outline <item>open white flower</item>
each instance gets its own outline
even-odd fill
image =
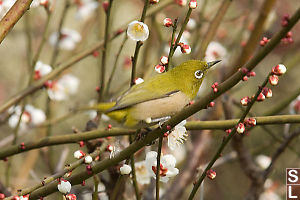
[[[20,130],[24,130],[23,131],[27,129],[31,126],[40,124],[45,121],[46,117],[45,113],[41,110],[36,108],[31,105],[26,105],[21,119],[20,126]],[[11,128],[15,128],[17,126],[21,112],[22,111],[21,106],[15,106],[17,107],[13,107],[8,110],[9,113],[12,114],[8,121],[8,123]]]
[[[65,75],[62,77],[57,81],[52,82],[49,87],[48,90],[48,94],[51,100],[61,101],[66,99],[71,95],[75,94],[77,91],[79,84],[79,79],[76,77],[72,75]]]
[[[127,34],[132,40],[137,41],[144,41],[148,38],[149,34],[149,30],[147,25],[145,23],[141,22],[134,20],[136,21],[131,22],[128,26],[127,30]]]
[[[44,76],[48,74],[52,71],[52,67],[49,65],[45,64],[40,61],[38,61],[35,66],[35,72],[34,79],[37,80]]]
[[[59,43],[59,48],[65,50],[72,50],[76,47],[77,43],[81,41],[81,35],[76,31],[71,29],[65,28],[64,27],[61,31],[61,35],[59,37],[59,33],[57,32],[52,33],[49,39],[49,43],[53,46],[55,46],[58,41]]]
[[[225,47],[219,43],[214,41],[213,41],[211,42],[210,42],[207,48],[205,55],[205,61],[209,62],[211,61],[222,60],[222,63],[226,63],[227,61],[227,51]]]
[[[185,129],[186,120],[184,120],[178,124],[174,127],[174,129],[168,136],[168,145],[171,150],[172,150],[176,149],[178,145],[183,144],[186,139],[187,135],[188,136],[186,128]]]
[[[143,161],[137,162],[135,163],[136,177],[138,183],[141,184],[150,184],[150,174],[147,169],[146,166],[146,162],[145,160]]]
[[[265,169],[269,166],[271,162],[271,158],[268,156],[264,155],[260,154],[262,155],[258,155],[255,160],[258,165],[263,169]]]
[[[164,155],[161,157],[160,172],[160,181],[164,182],[166,183],[169,179],[171,177],[176,176],[179,172],[179,171],[176,167],[175,169],[176,161],[176,160],[174,156],[170,154],[166,155]],[[146,167],[150,175],[151,176],[155,178],[156,177],[157,163],[157,152],[151,151],[146,154],[146,158],[145,163],[146,161]]]
[[[70,192],[71,188],[71,183],[69,181],[62,179],[61,179],[59,184],[57,186],[58,189],[61,193],[66,194]]]
[[[260,200],[281,200],[281,197],[277,194],[275,193],[278,192],[278,187],[271,179],[267,179],[265,182],[264,187],[265,192],[264,190],[264,192],[260,194],[259,199]]]
[[[93,15],[93,11],[95,11],[99,4],[97,1],[93,0],[79,0],[77,4],[77,9],[78,7],[76,14],[75,13],[75,18],[79,20],[86,20]]]

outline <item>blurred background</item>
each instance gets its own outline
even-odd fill
[[[66,62],[72,57],[92,46],[104,38],[106,14],[103,7],[103,1],[68,0],[69,7],[65,7],[67,0],[59,1],[49,1],[49,8],[52,13],[50,18],[48,31],[44,34],[45,27],[49,17],[43,5],[32,7],[19,21],[0,46],[0,105],[25,88],[31,76],[31,64],[44,35],[46,40],[38,60],[55,68],[58,64]],[[245,0],[228,2],[228,8],[205,52],[201,52],[201,45],[221,5],[227,1],[215,0],[199,0],[197,8],[193,11],[181,41],[191,46],[191,54],[182,54],[179,47],[170,65],[175,66],[188,59],[203,59],[208,61],[222,59],[221,63],[210,72],[202,85],[197,98],[201,98],[211,87],[214,82],[221,82],[233,71],[241,67],[240,56],[247,43],[252,43],[253,51],[247,56],[246,61],[261,48],[260,41],[266,36],[269,40],[280,29],[286,15],[292,16],[300,5],[299,0],[274,1]],[[97,103],[102,47],[89,56],[76,63],[62,73],[53,81],[57,83],[67,75],[73,76],[67,81],[71,86],[64,86],[64,94],[49,94],[49,89],[43,88],[26,98],[26,103],[34,106],[28,110],[39,109],[37,125],[30,111],[27,120],[22,118],[18,134],[17,143],[37,140],[48,135],[72,134],[74,130],[84,131],[88,120],[93,120],[96,116],[95,111],[83,111],[78,108]],[[239,102],[242,97],[254,95],[258,87],[263,81],[273,66],[282,63],[288,68],[287,73],[281,77],[278,85],[270,87],[273,92],[272,98],[255,104],[250,114],[254,116],[261,116],[269,113],[284,100],[299,93],[300,76],[300,27],[299,22],[292,30],[292,36],[282,42],[254,69],[256,76],[240,83],[216,100],[213,108],[202,110],[187,120],[216,120],[225,119],[224,107],[230,109],[230,118],[239,118],[242,109]],[[73,152],[81,147],[77,144],[69,144],[35,150],[13,156],[6,161],[0,161],[0,184],[8,191],[15,193],[17,189],[29,187],[57,171],[61,170],[65,164],[74,162]],[[164,143],[163,152],[173,154],[176,158],[180,173],[166,184],[161,184],[161,194],[166,199],[186,199],[192,188],[192,184],[206,164],[211,159],[226,133],[219,130],[188,131],[187,141],[174,152]],[[158,4],[150,5],[148,11],[157,7],[164,2],[168,1],[167,5],[144,20],[150,31],[149,37],[142,46],[137,65],[138,77],[146,79],[158,73],[153,69],[160,61],[160,57],[168,54],[172,28],[163,27],[163,20],[167,17],[173,19],[178,18],[179,31],[189,6],[180,6],[182,1],[161,0]],[[214,168],[218,176],[213,180],[206,179],[195,199],[244,199],[249,192],[252,182],[245,173],[243,164],[237,159],[236,149],[229,144],[223,153],[225,161]],[[113,100],[129,88],[131,72],[131,57],[134,53],[136,42],[128,38],[123,33],[108,43],[106,58],[106,82],[112,72],[121,44],[125,41],[124,46],[116,63],[116,71],[111,83],[110,89],[103,98],[103,102]],[[257,167],[263,169],[287,135],[297,129],[298,125],[270,125],[255,128],[243,137],[243,143]],[[259,199],[285,199],[285,167],[300,167],[300,150],[299,146],[300,138],[295,138],[276,163],[264,187]],[[113,0],[110,16],[110,34],[113,35],[120,27],[124,30],[131,21],[140,18],[144,4],[143,0]],[[10,118],[21,110],[12,107],[9,111],[0,115],[0,149],[12,144],[17,120]],[[117,167],[105,171],[99,175],[101,182],[100,199],[107,199],[113,182]],[[93,179],[88,179],[85,186],[77,186],[73,188],[79,199],[90,199],[93,188]],[[266,18],[256,40],[248,41],[255,28],[256,21],[263,11],[262,6],[270,4],[270,12],[265,12]],[[68,30],[60,41],[72,36],[71,41],[65,41],[67,48],[60,44],[56,49],[55,44],[60,24]],[[153,178],[150,184],[139,185],[145,199],[151,199],[151,192],[155,191],[155,182]],[[290,105],[291,99],[288,105],[275,114],[294,114],[300,111],[295,101]],[[120,151],[128,145],[126,137],[120,137],[109,141]],[[121,199],[135,199],[130,180],[127,180],[126,188]],[[146,151],[157,150],[157,144],[146,147],[135,155],[137,161],[144,160]],[[98,128],[105,128],[109,123],[114,127],[122,126],[109,119],[103,119]],[[56,199],[61,198],[58,194],[53,194],[45,199]],[[46,123],[50,120],[54,120],[49,129]],[[56,50],[58,56],[53,56]],[[52,151],[51,158],[48,151]],[[272,193],[270,198],[267,193]]]

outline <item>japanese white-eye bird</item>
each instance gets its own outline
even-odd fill
[[[106,114],[111,118],[120,122],[129,127],[145,127],[168,119],[175,114],[180,111],[192,101],[196,96],[208,69],[220,61],[207,62],[196,60],[189,60],[179,65],[164,73],[156,75],[142,83],[133,86],[121,96],[117,100],[116,102],[105,103],[101,103],[96,106],[96,109]]]

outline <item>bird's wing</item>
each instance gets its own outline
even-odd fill
[[[106,111],[107,112],[109,112],[126,108],[144,102],[157,99],[164,98],[176,93],[180,91],[179,90],[167,91],[159,91],[159,93],[155,90],[147,89],[143,87],[137,87],[130,89],[122,95],[118,101],[117,102],[115,106]]]

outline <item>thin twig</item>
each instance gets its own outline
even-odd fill
[[[157,155],[157,159],[156,174],[156,200],[159,200],[159,191],[160,183],[159,185],[160,177],[160,169],[161,171],[160,166],[161,155],[162,145],[163,140],[163,136],[162,134],[159,138],[158,150]]]

